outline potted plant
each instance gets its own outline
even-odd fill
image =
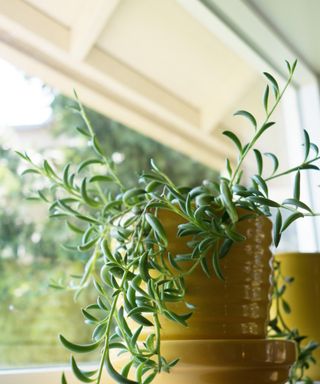
[[[271,292],[270,274],[271,214],[275,212],[273,240],[276,247],[279,243],[282,234],[296,219],[313,215],[313,210],[300,200],[300,171],[317,168],[314,164],[319,158],[317,149],[305,131],[305,159],[301,164],[284,171],[278,171],[279,161],[274,153],[262,154],[255,146],[265,132],[275,124],[271,118],[292,79],[297,63],[287,63],[288,79],[282,90],[272,75],[264,73],[268,81],[263,98],[266,119],[260,125],[252,113],[242,110],[234,114],[246,118],[253,129],[250,141],[244,145],[232,131],[223,132],[236,146],[239,153],[236,165],[226,160],[227,177],[222,177],[217,181],[205,181],[195,188],[179,187],[151,161],[151,170],[142,174],[135,188],[128,189],[119,178],[113,161],[104,153],[83,107],[79,100],[77,111],[82,117],[86,126],[78,128],[79,133],[87,138],[93,155],[77,165],[67,163],[61,173],[46,160],[38,166],[26,153],[17,153],[31,166],[23,173],[32,173],[48,179],[51,185],[49,189],[38,192],[38,198],[50,204],[49,210],[51,218],[62,218],[79,239],[78,250],[90,253],[81,278],[77,283],[73,280],[69,285],[79,293],[93,282],[97,293],[97,301],[82,310],[86,323],[94,325],[92,341],[85,345],[77,345],[60,335],[61,343],[75,354],[100,350],[100,362],[97,369],[89,372],[79,368],[75,358],[71,357],[72,370],[80,381],[101,383],[104,366],[115,382],[148,384],[175,366],[174,380],[186,380],[179,370],[178,358],[182,356],[183,362],[198,361],[196,353],[202,354],[205,362],[199,364],[220,366],[226,360],[261,382],[284,382],[294,358],[294,347],[289,342],[265,340]],[[268,181],[295,172],[294,194],[281,203],[269,199]],[[250,152],[254,152],[258,171],[252,175],[249,187],[243,184],[243,162]],[[253,374],[242,359],[239,364],[231,357],[246,355],[266,365]],[[239,371],[221,370],[231,382],[241,382]],[[272,174],[263,175],[263,158],[270,158],[274,166]],[[204,382],[200,375],[189,378],[189,382]],[[283,211],[291,214],[283,221]],[[223,374],[216,382],[226,382]],[[166,376],[163,380],[168,384],[170,379]],[[190,356],[190,344],[194,350]],[[119,364],[118,355],[123,355]],[[64,374],[61,382],[66,383]],[[279,381],[272,381],[275,375]]]

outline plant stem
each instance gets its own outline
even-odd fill
[[[99,370],[97,378],[96,384],[100,384],[104,365],[104,363],[109,354],[109,343],[111,326],[113,317],[116,310],[117,303],[120,295],[121,289],[122,289],[125,282],[126,281],[127,271],[125,271],[122,278],[119,288],[119,293],[114,297],[112,305],[110,309],[107,326],[106,329],[104,337],[105,339],[104,343],[104,347],[102,356],[100,360]]]
[[[266,123],[267,124],[268,123],[271,116],[277,107],[281,100],[292,79],[293,73],[291,73],[282,91],[276,100],[272,108],[268,113],[265,120],[261,126],[256,132],[254,136],[249,144],[245,150],[241,155],[236,168],[230,181],[229,185],[232,186],[240,170],[242,164],[247,155],[254,145],[260,136],[263,129]]]
[[[162,365],[161,356],[161,337],[160,332],[161,326],[159,320],[158,314],[156,312],[153,316],[155,324],[156,336],[156,352],[158,360],[158,372],[162,371],[161,370]]]
[[[275,174],[269,177],[264,179],[265,181],[269,181],[276,178],[286,175],[299,170],[303,170],[303,166],[312,164],[314,162],[318,160],[320,160],[320,156],[319,156],[312,159],[288,170],[280,173]]]

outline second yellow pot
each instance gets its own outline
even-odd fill
[[[306,342],[312,340],[320,342],[320,253],[283,253],[276,256],[277,260],[281,261],[281,268],[284,276],[291,276],[295,279],[292,285],[288,286],[284,297],[291,307],[292,313],[283,315],[285,321],[290,328],[299,328],[300,334],[309,336]],[[320,348],[314,352],[317,360],[317,365],[311,365],[306,374],[314,380],[320,380]]]

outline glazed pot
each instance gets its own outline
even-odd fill
[[[248,340],[172,340],[162,341],[161,348],[163,354],[169,361],[179,357],[180,359],[179,363],[169,371],[171,373],[161,372],[152,382],[152,384],[282,384],[286,383],[290,369],[296,357],[295,345],[292,341],[276,340],[261,340],[252,339]],[[119,371],[127,362],[125,355],[121,356],[116,356],[116,352],[113,352],[116,363],[116,367]],[[108,377],[110,383],[117,384],[112,379]],[[134,374],[130,374],[129,378],[134,380]]]
[[[164,372],[159,375],[155,380],[153,384],[223,384],[284,384],[287,380],[290,368],[295,360],[295,344],[292,342],[276,340],[184,340],[175,341],[172,340],[163,342],[162,348],[165,356],[170,360],[180,356],[179,364],[174,367],[169,374]]]
[[[271,384],[285,384],[289,375],[289,370],[296,358],[295,344],[291,341],[267,340],[266,335],[271,299],[272,255],[269,248],[271,243],[271,223],[266,217],[258,217],[237,223],[237,230],[246,236],[246,240],[234,246],[225,258],[221,259],[221,267],[225,280],[221,281],[213,274],[209,279],[200,267],[185,278],[186,292],[186,301],[195,305],[196,309],[188,321],[189,327],[184,327],[163,317],[160,318],[162,329],[161,353],[168,361],[179,358],[179,363],[172,369],[170,374],[163,372],[154,379],[153,384]],[[166,231],[168,239],[168,249],[173,255],[191,252],[186,243],[191,239],[177,237],[177,226],[184,221],[172,212],[161,210],[158,215]],[[170,303],[169,307],[179,314],[188,311],[183,303]],[[126,363],[125,357],[114,357],[119,371]],[[146,337],[144,331],[141,336]]]
[[[306,343],[312,340],[320,342],[320,253],[283,253],[277,255],[276,259],[281,262],[281,268],[284,276],[291,276],[295,278],[294,282],[288,287],[285,293],[285,298],[288,302],[292,310],[290,314],[283,314],[284,319],[290,328],[295,328],[299,329],[300,333],[308,336]],[[314,354],[318,364],[311,365],[307,373],[313,380],[320,380],[320,351],[318,348]]]
[[[246,240],[233,246],[228,254],[221,261],[221,267],[225,280],[221,281],[213,274],[209,279],[204,273],[200,266],[190,275],[186,277],[186,301],[195,305],[196,308],[192,316],[188,321],[189,327],[187,328],[163,318],[161,320],[163,339],[170,340],[213,339],[266,339],[266,331],[269,315],[271,296],[271,275],[272,271],[271,264],[272,255],[269,248],[271,243],[271,231],[272,225],[270,220],[264,217],[256,217],[238,223],[237,230],[246,236]],[[191,252],[186,243],[186,238],[177,238],[177,226],[183,221],[175,214],[164,210],[159,212],[159,217],[165,228],[168,239],[168,249],[173,255]],[[179,313],[187,312],[185,305],[179,303],[168,306]],[[208,264],[210,265],[211,255],[209,255]]]

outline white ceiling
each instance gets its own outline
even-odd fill
[[[214,12],[207,9],[202,3],[209,2],[215,3],[230,17],[235,18],[244,30],[249,30],[250,24],[245,18],[243,6],[253,9],[268,18],[292,44],[297,44],[310,63],[320,69],[320,53],[316,48],[317,38],[309,39],[311,33],[315,33],[320,30],[315,18],[320,6],[320,0],[308,0],[308,9],[303,6],[304,0],[261,1],[255,0],[200,0],[78,0],[0,0],[0,56],[12,62],[31,75],[35,75],[67,94],[71,95],[75,87],[84,103],[140,132],[180,151],[216,169],[223,168],[225,155],[234,157],[233,147],[220,135],[222,127],[239,127],[240,135],[247,136],[240,120],[231,117],[234,110],[246,107],[253,111],[259,109],[263,87],[262,78],[259,74],[266,62],[259,62],[236,34],[232,33]],[[259,21],[250,37],[258,39],[267,36],[266,27]],[[276,49],[273,44],[264,46],[261,40],[264,49]],[[286,8],[290,2],[290,18]]]
[[[104,30],[97,43],[98,47],[112,55],[187,102],[204,112],[212,111],[212,125],[215,125],[224,114],[226,110],[252,82],[258,76],[251,66],[228,48],[217,38],[209,33],[204,27],[191,18],[189,14],[185,12],[177,2],[170,0],[140,0],[136,1],[128,0],[123,0],[118,7]],[[236,66],[237,70],[233,70]]]
[[[320,74],[320,46],[319,42],[320,34],[320,0],[269,0],[265,1],[257,0],[243,0],[252,6],[266,18],[268,23],[275,28],[275,29],[293,49],[313,70]]]
[[[192,13],[188,12],[179,0],[0,0],[0,55],[19,66],[31,75],[35,75],[71,96],[73,88],[77,89],[83,102],[130,127],[215,168],[222,168],[225,154],[233,155],[230,144],[222,138],[217,129],[226,116],[257,81],[259,74],[253,66],[197,20]]]
[[[29,4],[35,8],[40,10],[45,14],[59,23],[64,26],[70,28],[75,24],[77,17],[77,11],[83,7],[86,2],[90,2],[90,0],[46,0],[42,1],[36,0],[24,0],[25,3]]]

